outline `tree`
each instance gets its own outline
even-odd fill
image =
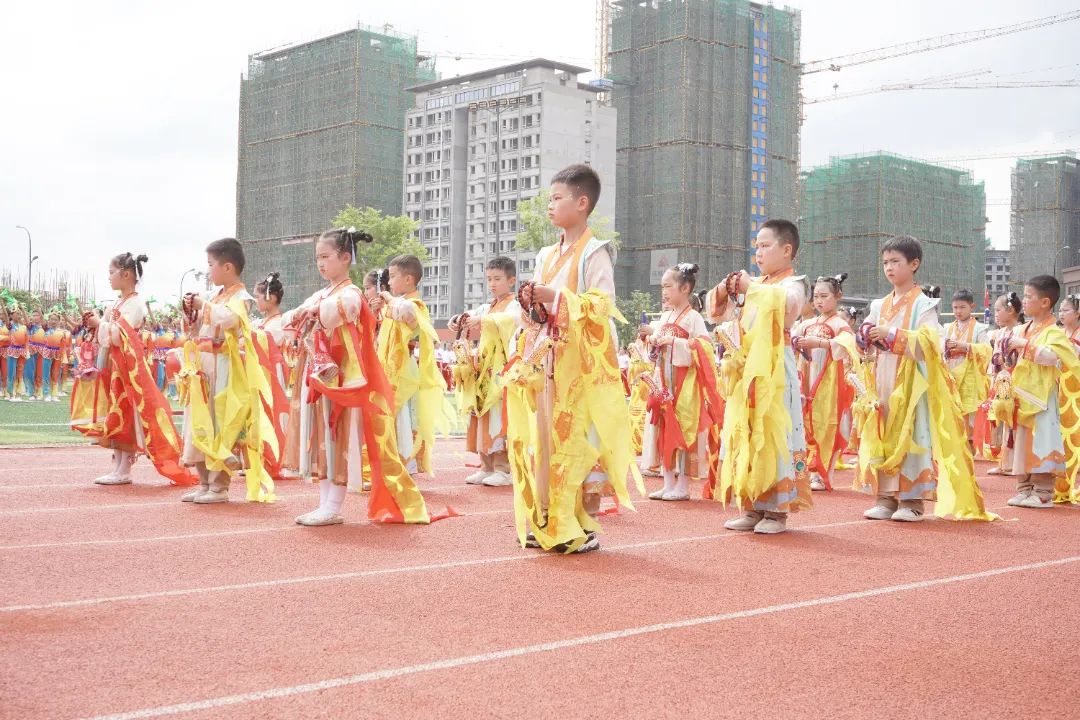
[[[656,311],[657,301],[651,293],[635,290],[627,297],[618,298],[616,304],[620,312],[628,322],[624,324],[615,323],[620,348],[627,346],[635,340],[639,326],[641,322],[642,313],[651,313]]]
[[[347,205],[331,222],[332,227],[352,227],[370,233],[374,240],[370,243],[359,243],[356,248],[356,261],[350,273],[354,282],[358,285],[362,284],[363,275],[368,271],[386,267],[391,259],[399,255],[408,254],[415,255],[423,261],[427,259],[426,249],[415,236],[420,224],[406,216],[387,216],[372,207],[358,208]]]
[[[550,197],[550,190],[542,189],[535,197],[518,202],[517,208],[521,230],[516,236],[516,249],[527,251],[536,251],[546,246],[554,244],[558,238],[558,229],[552,224],[547,216],[547,208]],[[619,247],[619,233],[611,228],[612,220],[609,216],[593,216],[589,217],[589,226],[597,239],[610,241],[615,248]]]

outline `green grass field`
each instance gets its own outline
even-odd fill
[[[68,398],[64,397],[59,403],[34,402],[13,403],[0,399],[0,446],[38,445],[51,444],[86,444],[85,438],[68,427],[69,415]]]
[[[11,403],[5,400],[0,400],[0,447],[29,446],[63,444],[79,445],[89,442],[81,435],[69,427],[69,397],[62,397],[58,403],[34,402]],[[174,418],[174,422],[178,422],[180,418]]]
[[[65,397],[58,403],[30,402],[12,403],[0,399],[0,447],[9,447],[66,444],[76,445],[88,443],[84,437],[69,427],[69,398]],[[450,435],[464,435],[468,425],[467,421],[455,413],[452,418]],[[180,430],[180,418],[174,415],[174,421]],[[455,400],[448,393],[448,399],[452,405]],[[174,402],[174,407],[180,407]]]

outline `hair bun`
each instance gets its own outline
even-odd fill
[[[845,272],[841,272],[841,273],[835,276],[838,284],[842,284],[849,276],[849,274]]]
[[[685,275],[691,275],[699,273],[699,265],[692,263],[679,263],[674,266],[676,270]]]
[[[145,263],[149,260],[148,256],[144,254],[140,254],[135,258],[137,262],[141,263]]]
[[[360,230],[353,226],[341,229],[341,231],[347,242],[348,242],[355,246],[356,243],[361,242],[369,243],[373,242],[373,236],[368,232]]]
[[[923,285],[921,288],[923,293],[927,296],[931,298],[936,299],[940,298],[941,292],[941,287],[934,285]]]

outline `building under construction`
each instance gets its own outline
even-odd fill
[[[1012,173],[1011,230],[1010,242],[1011,258],[1011,277],[1014,288],[1021,288],[1024,281],[1036,275],[1054,273],[1061,281],[1064,269],[1080,265],[1080,162],[1074,153],[1065,153],[1057,156],[1018,159]]]
[[[892,291],[880,263],[880,247],[892,236],[905,233],[921,240],[924,258],[916,280],[921,283],[941,286],[946,306],[953,292],[964,287],[981,296],[985,282],[985,192],[982,182],[975,182],[970,172],[881,152],[874,154],[832,158],[829,164],[803,172],[800,190],[800,225],[802,245],[797,269],[811,277],[848,272],[845,295],[873,299]]]
[[[610,0],[610,28],[607,79],[618,115],[616,228],[621,234],[622,247],[617,268],[617,287],[644,288],[658,285],[663,269],[675,260],[698,263],[702,285],[719,280],[734,269],[749,267],[750,242],[761,222],[770,217],[791,217],[795,214],[799,140],[799,51],[800,17],[798,11],[737,0]]]
[[[361,26],[331,36],[250,56],[247,75],[241,80],[237,198],[237,236],[248,250],[250,270],[245,273],[253,282],[273,270],[280,271],[287,290],[294,299],[314,291],[321,282],[313,265],[313,240],[347,204],[399,215],[402,209],[404,118],[414,98],[405,88],[435,79],[434,62],[417,55],[417,38]]]

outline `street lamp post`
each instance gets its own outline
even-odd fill
[[[27,291],[32,292],[32,263],[37,260],[39,256],[34,256],[32,252],[32,240],[30,232],[26,227],[19,225],[16,229],[22,229],[26,232],[28,239],[28,282]]]
[[[192,268],[185,271],[182,276],[180,283],[180,289],[179,296],[182,301],[183,298],[183,285],[186,278],[189,274],[197,272],[196,268]]]

